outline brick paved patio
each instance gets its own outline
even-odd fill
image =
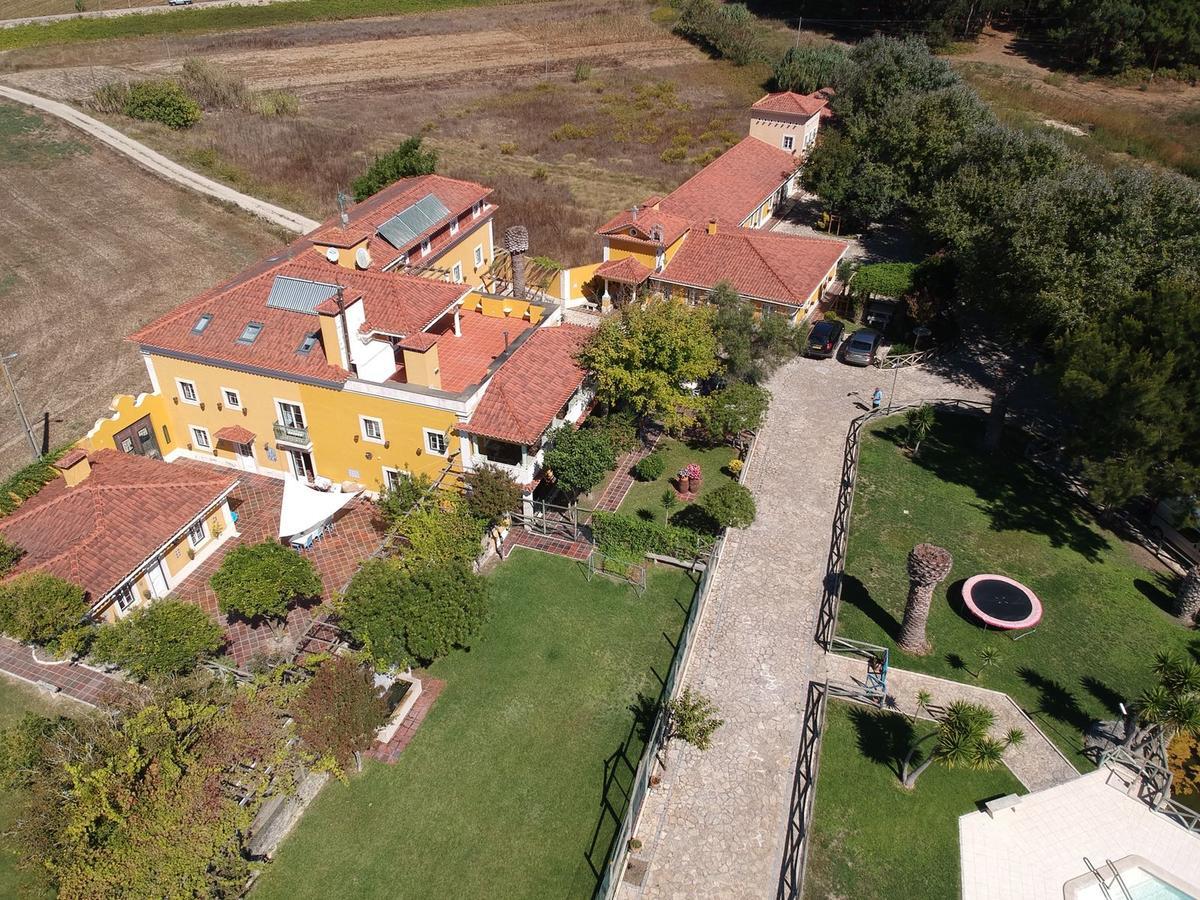
[[[662,433],[657,430],[648,435],[648,440],[618,459],[613,476],[606,486],[595,504],[596,509],[611,512],[617,511],[624,500],[634,480],[631,469],[656,448]]]
[[[120,678],[100,672],[92,668],[74,663],[44,664],[36,660],[30,647],[6,637],[0,636],[0,670],[11,676],[35,685],[44,682],[57,686],[62,694],[91,706],[99,706],[130,686]]]
[[[587,561],[593,548],[587,541],[573,541],[531,533],[519,526],[515,526],[510,529],[503,542],[501,550],[502,558],[507,558],[513,547],[519,546],[579,561]]]
[[[278,528],[284,481],[257,474],[242,473],[229,503],[238,515],[237,526],[239,536],[231,539],[193,572],[173,593],[180,598],[196,602],[222,624],[229,642],[227,652],[237,666],[243,667],[255,657],[277,654],[280,650],[267,623],[250,623],[239,617],[223,616],[218,610],[216,596],[208,583],[231,548],[240,545],[278,539]],[[378,548],[384,528],[370,499],[359,497],[338,513],[333,533],[321,537],[303,554],[311,560],[321,576],[325,591],[322,602],[292,610],[287,619],[283,648],[293,648],[315,619],[328,613],[328,600],[345,587],[360,563]],[[178,462],[174,465],[205,465],[197,462]]]

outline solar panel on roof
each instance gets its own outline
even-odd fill
[[[402,250],[409,246],[423,233],[449,215],[449,210],[436,196],[429,194],[385,222],[377,228],[377,233],[398,250]]]
[[[274,279],[266,304],[270,308],[281,309],[293,312],[316,315],[316,307],[337,294],[337,285],[318,282],[277,274]]]

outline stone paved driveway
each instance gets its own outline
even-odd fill
[[[877,385],[889,392],[893,373],[848,367],[838,362],[800,359],[783,368],[772,380],[773,402],[751,464],[748,482],[758,501],[758,519],[749,529],[729,534],[686,678],[715,699],[726,722],[704,754],[685,747],[675,752],[662,786],[649,796],[638,832],[650,868],[640,888],[624,885],[624,895],[657,898],[772,898],[776,893],[808,680],[823,676],[823,654],[813,637],[830,537],[848,421],[862,412],[847,393],[858,390],[866,398]],[[895,402],[946,397],[986,398],[978,385],[953,384],[930,372],[910,368],[899,372]]]

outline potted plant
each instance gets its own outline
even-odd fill
[[[630,838],[627,845],[630,852],[636,852],[642,848],[642,842],[636,838]]]
[[[680,489],[682,493],[687,494],[698,491],[700,487],[701,475],[701,470],[698,464],[693,462],[686,465],[681,469],[679,475]]]

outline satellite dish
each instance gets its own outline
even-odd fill
[[[338,263],[340,255],[338,248],[334,247],[328,247],[325,254],[328,261],[332,263]]]
[[[369,268],[371,264],[371,257],[366,247],[361,247],[356,251],[355,260],[358,268],[363,269]]]

